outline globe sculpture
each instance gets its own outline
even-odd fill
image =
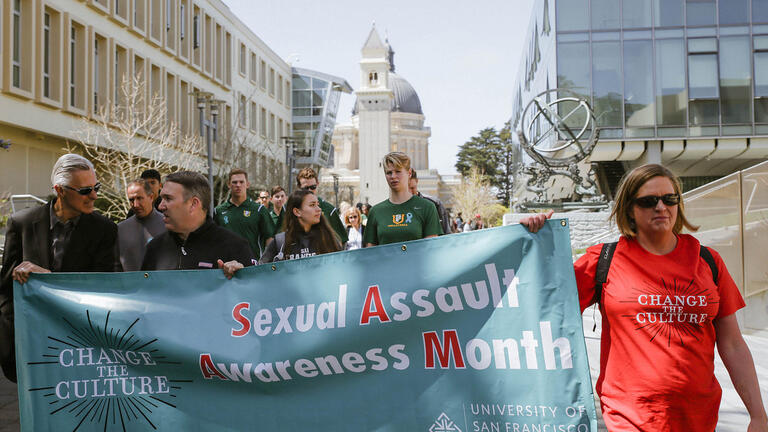
[[[552,176],[566,176],[574,182],[574,194],[579,196],[582,203],[590,203],[590,207],[605,203],[605,197],[598,192],[594,165],[584,177],[580,171],[578,164],[590,155],[596,144],[599,136],[599,131],[594,113],[588,101],[570,90],[558,88],[545,91],[535,96],[524,109],[517,133],[521,146],[534,162],[525,165],[522,172],[528,176],[525,189],[535,194],[535,199],[518,204],[522,209],[540,206],[549,202],[546,195],[548,182]]]

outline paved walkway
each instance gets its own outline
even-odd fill
[[[715,373],[723,389],[723,397],[719,413],[718,432],[745,432],[749,422],[749,418],[745,408],[737,394],[720,359],[716,357]],[[17,391],[16,385],[8,381],[4,377],[0,377],[0,432],[14,432],[19,431],[19,421]],[[764,402],[768,402],[768,335],[758,334],[744,336],[755,360]],[[595,382],[599,373],[599,324],[596,332],[592,332],[593,322],[591,308],[584,313],[584,329],[593,383]],[[599,413],[599,403],[595,401],[598,408],[598,431],[606,431]],[[599,312],[596,317],[599,323]]]

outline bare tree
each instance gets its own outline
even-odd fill
[[[500,221],[507,209],[499,203],[493,187],[487,177],[481,174],[478,168],[472,166],[467,175],[463,176],[462,181],[454,190],[453,195],[453,211],[462,213],[466,219],[473,217],[479,213],[488,226],[500,225]]]
[[[249,179],[252,189],[261,190],[270,190],[272,186],[283,183],[282,172],[282,164],[276,162],[283,157],[279,145],[270,145],[266,138],[262,137],[259,130],[249,129],[248,109],[256,92],[255,88],[251,94],[242,99],[235,93],[233,97],[233,114],[231,119],[224,115],[219,125],[219,131],[216,147],[216,160],[214,164],[214,176],[218,177],[214,191],[214,201],[219,204],[227,198],[227,174],[234,168],[245,169],[249,174]],[[267,136],[268,131],[266,126],[262,126]]]
[[[154,94],[147,100],[145,80],[140,76],[124,78],[120,86],[117,103],[108,100],[93,119],[82,117],[79,128],[73,130],[77,143],[67,143],[66,151],[82,153],[93,162],[102,187],[100,194],[102,211],[109,217],[116,220],[123,218],[129,209],[124,190],[127,183],[139,177],[142,171],[149,168],[157,169],[162,175],[181,169],[203,172],[207,167],[200,138],[196,136],[183,135],[175,121],[168,119],[166,101],[161,95]]]

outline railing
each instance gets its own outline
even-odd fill
[[[15,202],[20,201],[27,201],[25,202],[31,201],[37,204],[46,204],[45,200],[36,196],[28,194],[22,194],[20,195],[11,195],[10,200],[13,214],[17,211]],[[29,207],[28,205],[23,208]]]
[[[686,217],[694,224],[700,226],[698,231],[693,233],[702,243],[715,249],[723,258],[730,273],[743,295],[747,305],[739,315],[743,328],[768,331],[768,269],[766,265],[768,259],[768,161],[749,168],[732,174],[684,194],[685,209]]]

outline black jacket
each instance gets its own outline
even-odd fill
[[[208,217],[203,225],[187,237],[186,241],[182,241],[178,234],[168,231],[153,239],[148,245],[142,266],[142,270],[170,270],[218,268],[216,260],[220,259],[225,262],[235,260],[247,267],[256,263],[254,256],[247,241],[233,232],[218,226]]]
[[[12,215],[8,221],[0,280],[0,363],[6,376],[14,382],[16,378],[14,344],[13,315],[13,284],[12,275],[13,269],[23,261],[29,261],[49,270],[52,265],[52,256],[50,220],[50,208],[52,201],[43,206],[20,211]],[[62,260],[62,272],[111,272],[114,268],[114,254],[117,231],[117,226],[104,216],[94,213],[81,215],[79,221],[73,230]]]

